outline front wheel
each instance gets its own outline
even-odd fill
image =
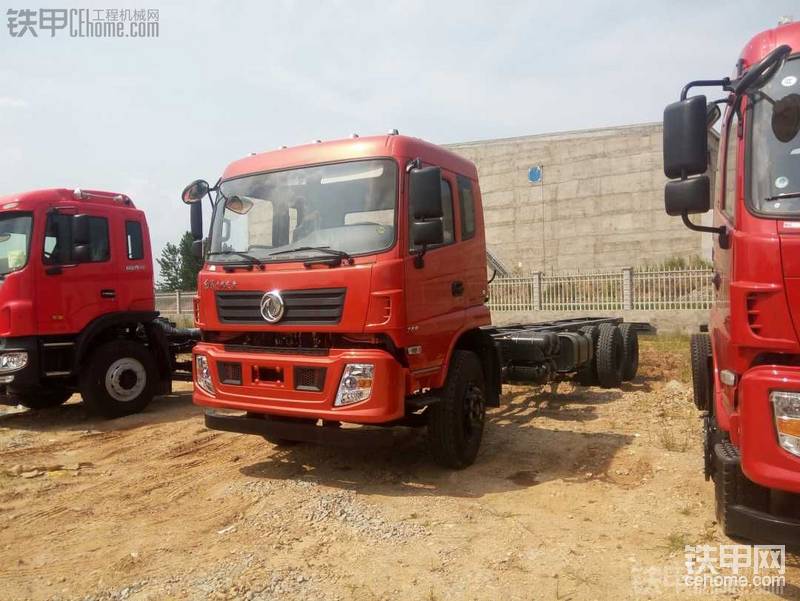
[[[454,469],[462,469],[472,464],[475,460],[481,443],[485,419],[485,382],[482,366],[477,355],[473,352],[457,350],[453,354],[445,385],[441,393],[441,400],[431,406],[428,424],[428,440],[431,452],[436,462],[444,467]]]
[[[92,413],[108,418],[113,418],[140,412],[150,403],[157,388],[158,371],[153,357],[147,348],[141,344],[128,340],[114,340],[102,344],[89,358],[80,375],[80,391],[86,406]]]

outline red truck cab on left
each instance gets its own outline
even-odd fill
[[[66,401],[78,389],[88,407],[108,417],[140,411],[155,394],[169,389],[171,360],[167,339],[169,324],[159,323],[154,308],[153,266],[146,218],[127,196],[110,192],[57,189],[47,189],[0,197],[0,387],[5,403],[19,403],[31,408],[54,407]]]

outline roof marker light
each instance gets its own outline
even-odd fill
[[[76,188],[73,192],[73,198],[77,200],[81,200],[85,199],[85,196],[83,192],[80,188]]]
[[[394,128],[388,132],[388,135],[399,135],[399,133],[398,129]]]

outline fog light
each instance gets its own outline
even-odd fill
[[[370,397],[373,381],[374,365],[370,364],[346,364],[340,383],[334,405],[339,406],[348,405],[366,400]]]
[[[770,394],[770,399],[772,403],[779,443],[782,448],[796,456],[800,456],[800,393],[775,391]]]
[[[205,355],[196,355],[195,360],[195,379],[197,384],[201,389],[210,394],[213,395],[215,391],[212,379],[208,360]]]
[[[18,370],[24,368],[28,362],[28,353],[23,351],[17,351],[13,352],[7,352],[0,355],[0,372],[9,372]]]

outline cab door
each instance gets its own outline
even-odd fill
[[[442,170],[441,185],[441,194],[443,230],[443,242],[427,248],[420,267],[415,255],[421,250],[414,246],[409,232],[408,238],[409,242],[405,260],[406,306],[407,324],[418,352],[409,355],[410,366],[415,375],[423,375],[427,371],[435,371],[444,363],[454,333],[462,326],[465,301],[465,259],[456,232],[455,194],[457,183],[454,175]],[[408,223],[414,222],[410,217]]]
[[[47,213],[39,274],[39,293],[36,305],[37,321],[40,334],[76,334],[97,316],[118,310],[115,271],[112,267],[109,220],[107,216],[92,208],[82,209],[81,216],[77,216],[77,208],[69,207],[51,208]]]
[[[718,370],[730,368],[731,358],[727,356],[727,349],[730,349],[731,329],[730,289],[736,238],[732,234],[736,224],[737,206],[741,192],[738,174],[740,170],[739,150],[742,137],[741,121],[736,110],[729,110],[723,127],[718,170],[722,180],[717,187],[718,191],[714,209],[714,226],[725,226],[730,235],[725,238],[719,235],[713,236],[713,280],[715,299],[711,314],[712,343],[714,347]],[[715,388],[720,391],[722,402],[729,410],[733,410],[733,388],[721,384],[717,379]]]

